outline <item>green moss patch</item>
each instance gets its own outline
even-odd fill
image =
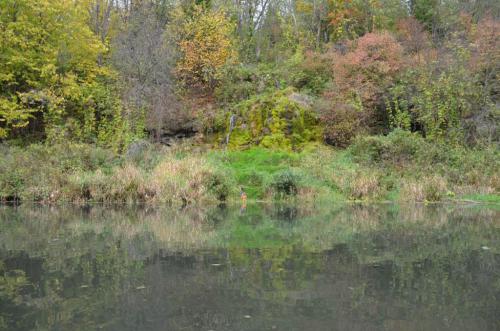
[[[229,116],[235,115],[234,129],[231,133],[229,143],[229,147],[235,149],[252,146],[260,146],[271,149],[290,150],[301,150],[305,144],[319,140],[321,136],[321,131],[318,124],[318,120],[313,111],[306,106],[298,104],[289,97],[291,90],[286,90],[268,94],[263,94],[237,104],[233,109],[233,113],[228,115],[226,132],[229,131]]]

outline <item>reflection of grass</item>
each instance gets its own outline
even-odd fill
[[[249,248],[262,248],[283,246],[287,241],[292,239],[288,233],[276,226],[276,223],[270,220],[264,220],[257,225],[245,224],[237,221],[233,221],[230,227],[225,229],[226,233],[221,236],[227,240],[227,242],[220,242],[224,245]]]
[[[195,209],[176,211],[170,209],[132,210],[125,212],[107,210],[96,207],[83,214],[77,209],[51,209],[47,208],[33,209],[28,206],[21,207],[17,210],[6,208],[0,208],[0,241],[13,248],[41,252],[46,249],[58,254],[57,250],[64,246],[80,240],[83,246],[91,238],[97,242],[102,239],[133,241],[146,250],[156,247],[174,251],[189,251],[222,247],[263,248],[268,247],[280,247],[291,244],[299,246],[308,251],[317,252],[330,249],[338,244],[349,244],[352,249],[365,256],[370,255],[370,243],[380,241],[384,244],[384,250],[395,256],[412,251],[421,256],[432,250],[445,252],[449,239],[457,238],[455,244],[468,248],[467,244],[492,246],[490,251],[496,251],[492,236],[498,232],[497,210],[485,206],[417,205],[352,205],[326,206],[306,209],[258,204],[250,204],[242,214],[236,205],[226,209],[202,210]]]
[[[208,247],[207,243],[214,234],[213,229],[206,210],[186,209],[181,211],[164,208],[149,210],[134,209],[116,210],[104,209],[98,206],[91,208],[88,212],[84,212],[80,209],[71,207],[61,208],[34,208],[24,205],[16,209],[0,207],[0,241],[19,250],[33,251],[41,255],[44,251],[60,255],[60,250],[67,245],[88,244],[92,241],[97,242],[96,248],[101,247],[103,243],[118,241],[132,242],[142,250],[149,250],[155,247],[159,247],[170,250],[191,251]],[[63,249],[68,255],[72,252]]]
[[[354,204],[303,209],[298,206],[278,206],[250,203],[243,213],[235,205],[224,209],[203,210],[139,209],[116,211],[96,207],[84,212],[78,209],[34,208],[22,206],[18,209],[0,208],[0,239],[2,250],[26,252],[30,257],[43,257],[46,270],[60,270],[72,280],[91,285],[96,270],[101,281],[99,289],[76,289],[94,293],[78,305],[71,306],[65,301],[65,309],[72,312],[92,304],[95,298],[109,297],[111,292],[145,283],[141,272],[148,261],[160,252],[166,256],[182,254],[196,259],[195,278],[185,282],[191,284],[206,284],[214,274],[205,270],[202,264],[212,259],[221,265],[210,269],[217,270],[216,277],[231,276],[230,281],[223,277],[224,283],[253,298],[279,303],[301,297],[305,289],[320,285],[320,294],[329,289],[328,282],[316,282],[315,277],[333,271],[340,277],[349,277],[348,283],[336,285],[351,296],[357,308],[361,309],[366,305],[372,307],[373,289],[364,292],[364,281],[373,276],[368,269],[386,265],[390,266],[397,289],[427,293],[439,293],[441,284],[453,286],[446,298],[461,290],[463,282],[457,280],[464,272],[461,268],[471,262],[471,257],[479,261],[481,270],[496,270],[495,256],[499,251],[498,242],[500,220],[497,210],[482,206],[420,205]],[[414,284],[423,280],[419,270],[424,270],[426,282],[416,291]],[[427,289],[428,283],[437,288]],[[221,278],[216,278],[217,284],[221,283]]]
[[[229,289],[240,295],[274,307],[303,307],[306,303],[332,313],[349,306],[361,313],[379,313],[392,303],[404,308],[415,309],[414,298],[418,298],[420,307],[435,310],[448,308],[450,300],[455,300],[452,307],[461,307],[452,313],[467,318],[462,312],[483,312],[493,306],[499,289],[496,281],[499,227],[498,211],[485,206],[356,204],[302,208],[298,206],[283,205],[279,206],[249,203],[245,212],[234,206],[207,210],[136,209],[112,210],[96,207],[85,210],[69,208],[32,208],[24,205],[16,209],[0,207],[0,253],[16,251],[31,258],[42,257],[44,270],[43,285],[50,291],[29,310],[41,309],[43,313],[64,312],[64,319],[83,313],[91,323],[99,313],[109,307],[123,304],[120,300],[137,298],[139,303],[154,302],[163,292],[179,306],[190,306],[194,309],[207,307],[198,303],[199,293],[207,293],[211,298],[224,300]],[[167,258],[154,268],[159,252]],[[58,322],[66,329],[71,321],[66,319]],[[66,286],[74,292],[61,292],[61,286]],[[97,329],[94,324],[86,324],[84,329]]]

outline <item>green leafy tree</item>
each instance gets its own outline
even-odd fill
[[[479,75],[474,75],[467,67],[468,52],[464,48],[457,52],[457,59],[443,68],[436,68],[436,63],[430,63],[405,73],[398,85],[391,89],[393,103],[388,107],[392,126],[421,131],[424,136],[432,140],[443,140],[451,144],[464,143],[468,135],[467,126],[468,119],[473,119],[492,106],[492,104],[483,87],[478,80]]]

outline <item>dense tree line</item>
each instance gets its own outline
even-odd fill
[[[99,144],[119,151],[135,139],[147,136],[158,142],[165,136],[183,132],[213,133],[227,130],[229,114],[234,114],[239,104],[255,96],[282,90],[284,94],[298,93],[322,124],[324,141],[337,146],[346,146],[358,135],[367,133],[382,134],[396,128],[420,132],[425,138],[470,145],[498,142],[500,39],[500,3],[492,0],[162,0],[5,0],[0,3],[0,138],[25,142],[69,140]]]

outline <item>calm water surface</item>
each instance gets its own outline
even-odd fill
[[[0,207],[0,330],[326,330],[500,330],[500,208],[484,206],[435,206],[357,205],[302,208],[283,206],[250,205],[243,211],[236,207],[175,211],[166,209],[57,208],[30,206]]]

